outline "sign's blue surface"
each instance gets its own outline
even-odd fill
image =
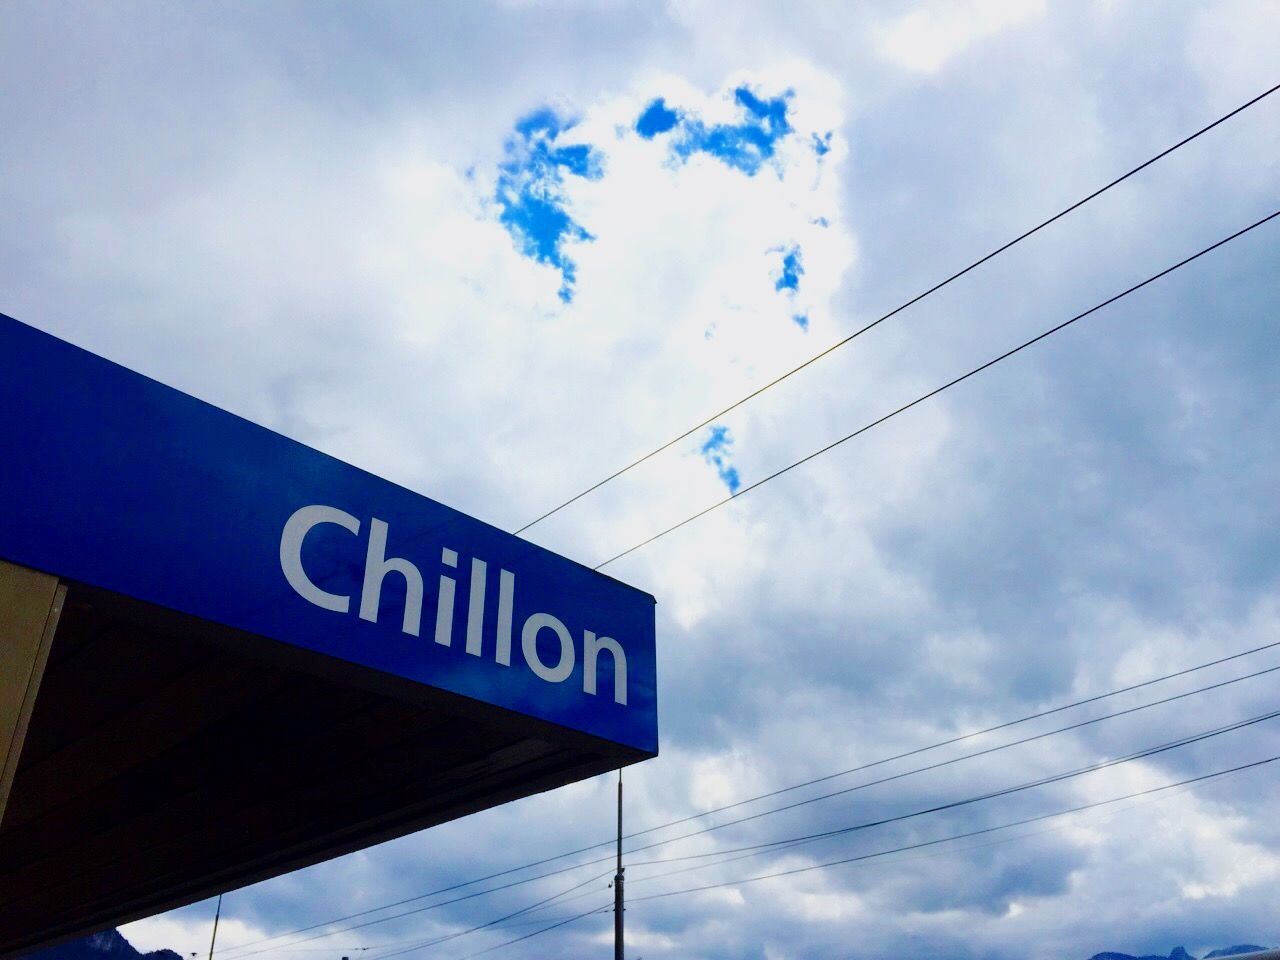
[[[8,318],[0,314],[0,558],[526,714],[650,753],[657,753],[654,598],[643,592]]]

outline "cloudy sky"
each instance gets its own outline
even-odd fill
[[[576,2],[103,4],[9,1],[1,31],[0,310],[508,530],[514,529],[1278,82],[1280,7],[1268,1],[979,0],[927,3]],[[657,596],[662,756],[627,773],[628,823],[639,830],[1280,639],[1279,220],[606,568]],[[633,903],[627,915],[630,956],[650,958],[1060,958],[1279,943],[1280,762],[1194,787],[858,863]],[[556,551],[594,565],[1280,207],[1279,93],[525,534]],[[227,895],[219,951],[368,909],[609,838],[613,781],[601,777]],[[728,850],[910,812],[1093,764],[1280,708],[1273,674],[647,851],[644,860]],[[637,898],[919,844],[1132,793],[1280,754],[1280,719],[1056,784],[756,857],[632,867],[627,892]],[[610,901],[600,866],[298,944],[288,936],[260,946],[259,960],[365,958],[469,929],[582,883],[545,909],[405,955],[459,960]],[[1280,648],[874,770],[889,775],[1280,664]],[[494,957],[601,956],[611,940],[611,917],[599,913],[492,952]],[[127,927],[138,947],[207,950],[211,902]],[[692,823],[693,828],[861,783],[868,771]]]

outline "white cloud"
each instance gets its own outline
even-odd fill
[[[886,58],[908,69],[924,73],[937,73],[954,58],[978,42],[1010,27],[1044,14],[1047,4],[1041,0],[953,0],[945,3],[922,3],[910,12],[881,26],[877,31],[879,50]]]
[[[184,69],[142,70],[143,45],[105,45],[129,69],[81,77],[112,95],[84,120],[42,60],[22,62],[24,95],[49,97],[1,119],[64,118],[68,130],[14,137],[0,257],[7,311],[500,525],[515,526],[859,326],[1233,103],[1266,67],[1267,10],[1244,4],[1152,15],[1116,3],[1101,30],[1083,5],[974,3],[896,7],[679,3],[666,7],[433,10],[431,28],[361,7],[335,36],[292,23],[332,68],[320,78],[270,31],[225,21],[199,34],[213,61],[239,70],[234,118],[212,106],[178,126],[166,95],[183,101]],[[1264,642],[1276,632],[1269,276],[1248,246],[1128,312],[1117,310],[840,448],[608,569],[659,595],[663,757],[627,774],[628,824],[646,826]],[[846,956],[852,936],[866,953],[1000,957],[1083,957],[1104,949],[1169,950],[1186,925],[1223,941],[1269,935],[1276,838],[1256,799],[1271,781],[1260,771],[1246,788],[1205,788],[1001,843],[956,845],[808,875],[793,885],[733,887],[650,903],[634,922],[647,957]],[[749,483],[931,388],[1076,303],[1090,303],[1203,229],[1216,236],[1237,210],[1268,202],[1273,110],[1246,118],[901,315],[730,417],[734,464]],[[223,939],[238,943],[610,836],[612,784],[602,777],[228,896]],[[1018,782],[1265,709],[1265,681],[1191,707],[1138,716],[722,832],[665,852],[722,849]],[[596,241],[575,245],[577,299],[561,304],[558,271],[520,255],[491,203],[503,137],[523,111],[550,103],[581,119],[564,138],[602,151],[605,177],[566,180],[566,203]],[[539,541],[592,563],[723,497],[726,489],[689,440],[533,531]],[[912,842],[1162,783],[1276,750],[1262,727],[1186,754],[797,854],[710,867],[688,877],[733,880],[771,867]],[[730,91],[744,82],[764,96],[789,90],[794,137],[752,178],[703,153],[674,163],[666,142],[629,131],[654,96],[716,123],[739,119]],[[128,926],[138,946],[197,950],[208,938],[205,906]],[[367,930],[378,941],[490,919],[506,902],[501,896]],[[795,302],[773,289],[782,247],[799,245],[805,270]],[[551,880],[508,893],[511,910],[556,891]],[[183,39],[164,32],[152,45],[197,68]],[[549,934],[522,954],[572,953]],[[831,130],[833,150],[819,161],[807,138]],[[121,36],[145,35],[156,23],[120,21]]]
[[[213,933],[213,905],[206,902],[199,911],[195,907],[176,913],[164,914],[120,926],[120,932],[136,949],[144,953],[164,949],[174,950],[184,957],[196,952],[200,957],[207,957]],[[217,946],[219,950],[226,949],[228,945],[248,942],[269,935],[261,928],[248,924],[233,916],[219,917]]]

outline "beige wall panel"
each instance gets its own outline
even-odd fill
[[[3,816],[25,735],[65,593],[55,577],[0,561],[0,765],[0,821]]]

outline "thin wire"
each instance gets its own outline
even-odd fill
[[[1147,687],[1280,646],[1280,640],[1264,645],[1105,693],[1058,706],[921,747],[781,788],[753,797],[706,810],[702,812],[627,835],[624,839],[630,839],[790,792],[851,774],[865,771],[885,764],[956,744],[1031,721]],[[591,848],[583,848],[573,853],[585,852]]]
[[[1161,699],[1047,731],[1019,740],[997,745],[978,751],[876,780],[866,782],[831,793],[815,797],[735,820],[728,821],[679,836],[657,841],[624,851],[628,855],[649,850],[809,804],[935,769],[1084,727],[1110,719],[1163,705],[1280,670],[1280,666],[1273,666],[1253,673],[1223,681]],[[390,915],[343,928],[314,934],[310,937],[295,941],[287,946],[292,946],[422,913],[479,896],[590,866],[610,861],[612,856],[604,856],[596,859],[528,878],[437,903]],[[739,852],[738,848],[685,856],[638,862],[633,865],[641,866],[687,859],[700,859]],[[803,837],[743,848],[741,850],[753,850],[808,842],[815,838]],[[245,957],[277,949],[270,946],[240,955]],[[606,872],[582,882],[575,889],[610,874]],[[1075,776],[1101,767],[1086,767],[1070,775]],[[375,960],[399,955],[397,952],[378,955]],[[1019,790],[1042,784],[1039,780],[1018,788]],[[1167,744],[1155,750],[1155,752],[1173,748]],[[1110,761],[1107,765],[1134,759],[1130,757],[1124,760]],[[1226,730],[1221,729],[1205,736],[1215,735]],[[1260,719],[1267,719],[1277,714],[1269,714]],[[1243,725],[1258,721],[1246,721]],[[1175,740],[1174,745],[1183,745]],[[1225,729],[1237,729],[1233,726]]]
[[[577,921],[594,914],[606,914],[611,910],[611,906],[599,908],[579,914],[557,922],[549,926],[511,940],[498,944],[477,952],[467,955],[459,960],[469,960],[526,940]]]
[[[1258,761],[1141,791],[1017,821],[932,840],[823,863],[737,880],[720,882],[701,886],[631,898],[632,903],[654,900],[679,895],[795,875],[801,873],[883,857],[890,854],[914,850],[956,840],[969,838],[1076,813],[1176,788],[1242,772],[1260,767],[1280,759],[1279,755]]]
[[[699,836],[861,790],[998,752],[1119,717],[1139,712],[1264,675],[1280,671],[1280,666],[1273,666],[1256,672],[1096,717],[937,762],[798,801],[748,816],[727,821],[629,850],[629,854]]]
[[[562,874],[581,867],[589,866],[600,861],[586,863],[490,888],[392,915],[330,931],[325,931],[297,940],[285,945],[289,947],[343,933],[426,912],[489,894]],[[281,949],[277,947],[263,947],[259,949],[240,953],[235,960]],[[589,878],[571,889],[576,889],[591,882],[599,880],[611,875],[613,871],[608,871]],[[385,906],[362,912],[365,914],[390,907]],[[276,939],[289,934],[283,934],[273,938],[267,938],[255,943],[264,943],[268,939]],[[309,929],[329,925],[325,923],[315,925]],[[393,956],[397,954],[386,954],[381,956]]]
[[[1186,258],[1030,339],[886,414],[837,440],[745,487],[675,524],[596,565],[593,569],[598,570],[657,540],[806,463],[937,395],[955,386],[1052,335],[1183,267],[1226,244],[1280,216],[1279,209]]]
[[[524,918],[511,923],[502,924],[502,929],[508,929],[525,926],[531,926],[543,923],[547,923],[558,922],[564,920],[571,920],[580,918],[580,914],[573,917],[555,917],[555,918],[543,916],[531,919],[529,918]],[[598,908],[598,912],[612,912],[612,903],[607,907],[602,907]],[[573,898],[567,898],[565,902],[587,896],[590,894],[581,894]]]
[[[685,861],[748,851],[798,845],[830,838],[959,808],[1064,781],[1183,747],[1279,717],[1280,710],[1274,710],[1254,717],[1167,742],[1126,755],[1058,774],[1051,775],[998,790],[876,820],[862,822],[827,831],[710,852],[661,858],[649,861],[636,861],[636,866]]]
[[[1097,702],[1279,647],[1279,640],[1101,694],[1060,705],[934,743],[717,807],[625,835],[623,839],[632,839],[766,799],[962,742],[1038,719]],[[222,956],[241,950],[404,905],[543,865],[613,844],[616,840],[612,839],[485,876],[291,931],[224,948],[217,953]],[[470,894],[432,906],[443,906],[554,876],[608,859],[602,859],[560,869]],[[334,935],[356,927],[326,932],[323,936]],[[294,941],[290,946],[320,938],[312,937]],[[265,951],[254,951],[239,954],[244,957]]]
[[[1009,829],[1162,792],[1259,767],[1277,760],[1279,756],[1129,794],[996,826],[824,863],[769,874],[632,898],[632,902],[640,902],[771,879],[873,859]],[[720,855],[748,850],[763,852],[764,848],[784,845],[789,848],[808,842],[959,806],[1076,776],[1192,743],[1279,716],[1279,710],[1111,761],[978,797],[875,822],[773,843],[722,851],[711,855]],[[377,960],[396,957],[490,928],[566,897],[601,875],[590,879],[521,909],[468,929],[417,943],[405,949],[375,955]],[[607,913],[612,907],[603,906],[559,920],[539,930],[468,955],[465,960],[495,951],[595,914]],[[639,866],[696,858],[696,856],[632,863]],[[656,874],[641,879],[652,880],[689,871],[683,868],[664,874]]]
[[[1256,768],[1279,759],[1280,755],[1263,760],[1153,788],[1101,801],[1097,801],[1065,810],[1040,815],[1008,823],[936,839],[842,859],[739,880],[725,881],[672,891],[632,898],[630,902],[642,902],[665,898],[686,893],[697,892],[787,876],[862,861],[871,860],[897,853],[910,851],[1005,830],[1125,801],[1143,797],[1224,776]],[[556,922],[538,931],[505,942],[468,955],[464,960],[482,955],[576,921],[592,914],[609,912],[610,907],[599,907]],[[395,956],[438,943],[444,940],[483,929],[533,910],[552,899],[556,899],[571,891],[566,891],[555,898],[551,898],[517,912],[447,938],[437,939],[408,950],[382,956],[386,957]],[[1266,715],[1200,735],[1184,742],[1196,742],[1229,730],[1236,729],[1280,715],[1280,710]],[[807,840],[833,835],[829,833],[787,842],[791,845]],[[1173,748],[1167,745],[1154,751],[1144,751],[1141,755]],[[1122,762],[1126,762],[1136,756],[1108,763],[1107,766]],[[661,879],[663,874],[658,874],[643,879]],[[1068,774],[1055,779],[1063,779],[1077,774]],[[881,821],[888,823],[903,818]],[[1004,795],[1004,792],[988,795],[990,796]],[[947,809],[954,805],[949,805],[938,809]],[[651,861],[648,863],[658,863],[664,861]],[[685,872],[683,869],[671,873]],[[635,866],[647,864],[638,862]]]
[[[1256,96],[1026,231],[868,324],[864,326],[675,437],[659,446],[514,531],[518,535],[666,450],[814,363],[839,349],[873,328],[929,296],[1142,171],[1279,90],[1279,84]]]
[[[345,952],[362,952],[381,948],[389,944],[375,944],[366,946],[357,946],[329,945],[322,947],[301,947],[295,948],[288,946],[284,947],[272,948],[273,953],[289,954],[294,953],[323,952],[331,954]]]
[[[637,884],[710,869],[730,863],[772,854],[777,854],[800,844],[793,844],[769,850],[756,851],[725,858],[716,862],[702,863],[661,872],[629,880],[629,884]],[[1031,831],[983,844],[969,845],[957,848],[961,852],[983,849],[1064,830],[1068,825],[1064,824],[1035,831]],[[1099,818],[1103,822],[1119,816],[1137,811],[1142,803],[1159,802],[1190,790],[1192,786],[1180,785],[1177,790],[1171,790],[1167,795],[1146,799],[1139,799],[1136,803]],[[949,854],[952,851],[940,851],[913,857],[897,858],[894,863]],[[591,894],[583,893],[563,899],[560,904],[569,903]],[[519,923],[526,924],[546,921],[545,916],[534,919],[526,918]]]
[[[467,929],[424,941],[402,949],[375,955],[374,960],[386,960],[462,937],[491,927],[506,920],[513,919],[540,907],[551,904],[591,883],[604,879],[602,875],[597,877],[592,877],[560,892],[521,909],[482,924]]]
[[[1280,671],[1280,666],[1273,666],[1259,671],[1118,711],[1043,732],[874,780],[867,781],[836,791],[820,795],[744,817],[709,826],[705,828],[630,849],[625,852],[630,855],[692,838],[861,790],[998,752],[1112,719],[1163,705],[1264,675]],[[642,866],[654,863],[668,862],[672,859],[698,859],[738,852],[734,849],[692,855],[682,858],[664,858],[659,860],[633,862],[632,866]],[[808,842],[809,837],[763,845],[769,847],[798,842]],[[1259,719],[1267,719],[1280,714],[1277,710]],[[1215,732],[1211,735],[1238,728],[1233,726]],[[1243,725],[1260,721],[1251,719]],[[1084,768],[1086,772],[1095,768]]]
[[[644,866],[725,856],[736,853],[796,846],[982,802],[1073,778],[1185,746],[1280,716],[1280,709],[1255,717],[1170,741],[1120,757],[1015,785],[991,792],[884,819],[849,825],[829,831],[717,851],[633,862],[633,866]],[[301,943],[431,910],[448,904],[471,898],[467,896],[367,922],[356,926],[318,934],[296,943]],[[377,955],[375,960],[382,960],[446,941],[492,925],[493,921],[475,928],[417,944],[406,949]],[[604,873],[581,882],[565,891],[511,914],[500,917],[499,921],[517,916],[567,895],[573,891],[609,875]],[[684,838],[675,838],[632,849],[629,854],[655,848]],[[599,860],[564,868],[554,873],[560,873],[612,859],[605,856]],[[253,953],[265,952],[275,948],[264,948]],[[515,886],[527,881],[519,881],[506,886]]]

